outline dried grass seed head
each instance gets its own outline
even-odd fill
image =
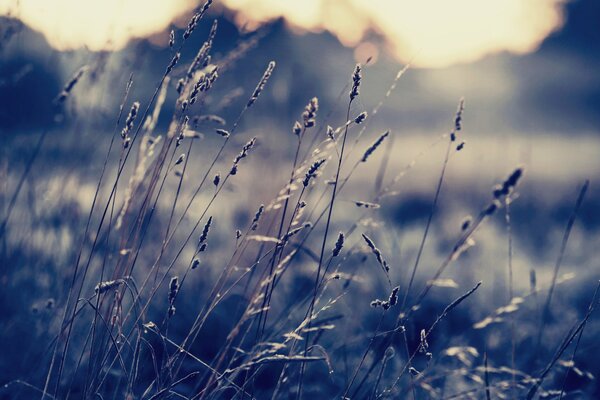
[[[171,30],[169,36],[169,47],[172,48],[174,46],[175,42],[175,34],[174,30]]]
[[[350,99],[351,101],[355,99],[359,94],[359,88],[362,77],[361,74],[361,68],[360,64],[356,64],[352,77],[353,83],[352,82],[352,87],[350,93]]]
[[[261,217],[263,213],[265,208],[264,204],[261,204],[257,211],[256,212],[253,219],[251,223],[251,230],[254,231],[258,228],[258,224]]]
[[[293,229],[288,232],[282,237],[280,241],[280,245],[282,245],[288,242],[290,238],[291,238],[297,234],[303,229],[306,228],[310,228],[312,225],[312,223],[308,222],[303,225],[299,227]]]
[[[365,111],[362,111],[354,120],[354,121],[356,124],[360,124],[365,121],[368,115],[369,114]]]
[[[372,240],[368,236],[363,233],[362,236],[365,241],[372,252],[375,255],[378,262],[386,272],[389,272],[389,267],[386,261],[385,261],[381,252],[376,246]]]
[[[328,124],[327,129],[327,135],[332,141],[335,140],[334,133],[334,129],[330,126]]]
[[[181,126],[178,133],[176,143],[176,147],[179,147],[185,136],[185,132],[189,130],[188,129],[189,118],[186,114],[183,119]],[[184,106],[187,102],[188,101],[184,101]]]
[[[306,173],[303,182],[303,186],[306,187],[308,186],[311,179],[317,176],[318,169],[323,165],[326,160],[325,159],[322,159],[315,161],[310,167]]]
[[[208,37],[201,47],[188,68],[186,75],[188,79],[191,79],[196,71],[209,65],[211,58],[209,54],[212,48],[213,41],[217,31],[218,24],[215,18],[211,27]]]
[[[224,129],[219,129],[221,128],[215,130],[215,132],[219,135],[225,138],[229,137],[230,136],[230,132]]]
[[[459,103],[455,117],[454,122],[454,128],[450,134],[450,138],[452,142],[456,140],[457,131],[458,132],[462,130],[462,117],[464,110],[464,98],[459,99]],[[459,149],[457,148],[457,150],[461,150]]]
[[[198,94],[204,92],[208,91],[212,86],[218,77],[218,67],[213,67],[209,72],[200,74],[200,77],[194,86],[190,95],[190,101],[189,99],[190,104],[194,104],[197,100]]]
[[[196,126],[202,122],[211,122],[215,123],[219,125],[225,125],[226,123],[225,119],[217,115],[211,114],[207,114],[205,115],[198,115],[193,117],[192,119],[192,123]]]
[[[255,137],[245,144],[241,151],[234,159],[232,167],[230,171],[230,175],[236,175],[237,173],[238,168],[238,164],[242,159],[246,157],[249,151],[249,150],[253,148],[256,142],[256,137]]]
[[[473,220],[471,216],[469,215],[470,216],[466,216],[461,224],[461,229],[462,231],[466,231],[471,225]]]
[[[207,0],[205,4],[201,7],[199,11],[192,16],[185,31],[183,35],[184,40],[188,39],[191,34],[194,30],[199,22],[213,2],[213,0]]]
[[[64,102],[69,95],[72,90],[82,77],[89,67],[86,64],[77,71],[65,85],[62,90],[57,97],[55,101],[58,103]]]
[[[214,217],[210,216],[204,227],[200,237],[199,238],[199,246],[200,246],[206,242],[210,228],[212,224],[213,218]]]
[[[276,65],[275,61],[270,61],[261,79],[257,85],[246,106],[247,108],[253,105],[263,90],[270,77],[271,76]]]
[[[370,302],[370,306],[375,308],[383,306],[383,305],[385,302],[384,300],[376,299]]]
[[[300,136],[300,135],[302,131],[302,125],[297,121],[295,121],[293,126],[292,131],[296,136]]]
[[[443,311],[438,320],[444,317],[451,311],[455,308],[467,298],[471,295],[481,286],[482,282],[483,281],[479,281],[476,285],[476,286],[471,289],[466,293],[462,295],[455,300],[446,307]]]
[[[369,202],[363,201],[354,201],[354,204],[358,207],[369,209],[377,209],[381,207],[380,204],[376,203]]]
[[[391,306],[393,306],[397,304],[398,298],[398,294],[400,287],[398,286],[396,287],[394,287],[389,297],[388,301]]]
[[[361,162],[366,162],[368,159],[377,149],[389,135],[389,133],[391,132],[387,131],[382,134],[379,137],[370,147],[366,150],[361,159]]]
[[[515,169],[501,185],[496,185],[493,190],[494,198],[498,199],[503,196],[507,196],[511,194],[519,182],[522,176],[524,171],[522,167],[519,167]]]
[[[305,128],[309,128],[315,125],[315,120],[319,105],[318,104],[318,97],[313,97],[309,102],[305,108],[305,110],[302,115],[303,120]]]
[[[128,115],[125,122],[125,125],[121,132],[121,136],[124,140],[127,137],[132,128],[139,111],[140,103],[136,101],[136,102],[133,103],[131,107]]]
[[[422,329],[420,332],[420,344],[419,351],[424,353],[425,352],[428,350],[429,346],[428,342],[427,341],[427,333],[425,329]]]
[[[96,294],[102,294],[107,292],[118,287],[119,286],[124,282],[121,278],[116,280],[104,281],[97,284],[94,290]]]
[[[394,287],[396,288],[393,288],[388,300],[375,299],[369,304],[373,307],[381,307],[385,310],[387,310],[392,307],[396,305],[398,301],[398,297],[399,287]]]
[[[179,289],[179,283],[178,278],[177,276],[173,276],[170,281],[169,286],[169,291],[168,300],[171,305],[172,305]]]
[[[344,244],[345,236],[343,232],[339,232],[337,240],[335,244],[335,247],[333,248],[332,257],[337,257],[340,253],[342,249]]]
[[[170,62],[166,69],[165,75],[170,73],[179,61],[181,55],[178,51],[173,57]]]
[[[462,117],[464,110],[464,106],[465,102],[464,98],[459,99],[459,103],[456,114],[455,119],[455,131],[458,131],[457,132],[462,130]]]

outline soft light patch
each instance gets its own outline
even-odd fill
[[[461,62],[471,62],[489,54],[505,51],[523,53],[534,51],[547,36],[563,24],[563,5],[566,0],[304,0],[216,0],[214,6],[223,5],[235,12],[235,21],[241,26],[254,26],[282,17],[296,30],[313,32],[330,31],[347,46],[357,46],[370,39],[370,32],[380,35],[391,52],[401,61],[413,61],[413,66],[430,67],[442,67]],[[191,0],[112,0],[92,1],[70,0],[0,0],[0,15],[12,15],[45,35],[52,46],[62,50],[83,47],[94,50],[123,48],[132,37],[148,37],[164,30],[176,18],[203,3]]]
[[[60,50],[66,50],[84,47],[94,51],[105,50],[117,50],[122,48],[133,38],[144,38],[166,29],[173,20],[196,5],[188,0],[17,0],[0,0],[0,15],[9,15],[22,21],[33,29],[44,34],[51,46]]]
[[[406,62],[412,60],[413,66],[432,67],[441,67],[460,62],[470,62],[492,53],[507,51],[523,54],[534,50],[548,35],[562,26],[564,20],[562,6],[567,0],[392,0],[311,0],[307,1],[285,0],[222,0],[228,7],[238,11],[236,19],[239,24],[263,22],[282,17],[292,26],[315,32],[326,30],[332,32],[346,45],[358,46],[371,31],[381,35],[392,53],[400,60]]]

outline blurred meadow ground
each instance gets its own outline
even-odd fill
[[[430,0],[431,24],[446,21],[433,36],[405,33],[397,24],[412,26],[410,3],[345,1],[306,3],[304,12],[290,2],[254,1],[174,2],[169,12],[157,7],[107,25],[108,39],[90,36],[95,9],[55,9],[40,17],[33,0],[0,4],[0,399],[324,398],[506,399],[535,398],[591,399],[600,397],[599,320],[595,311],[600,265],[600,191],[596,179],[600,171],[600,5],[594,0],[553,1],[551,10],[539,1],[507,2],[499,10],[526,10],[525,19],[505,20],[492,1],[486,10],[462,0],[453,11],[466,21],[482,21],[464,27]],[[532,26],[542,30],[526,44],[501,41],[528,37]],[[549,15],[558,18],[550,28],[542,22]],[[420,6],[414,6],[415,19],[424,18]],[[399,22],[388,21],[385,5]]]

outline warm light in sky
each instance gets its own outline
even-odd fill
[[[166,29],[174,19],[192,8],[195,3],[188,0],[0,0],[0,15],[10,15],[20,19],[33,29],[42,32],[52,46],[60,50],[74,49],[85,46],[91,50],[118,49],[124,47],[131,38],[143,38]]]
[[[238,21],[262,22],[283,15],[290,25],[312,31],[329,30],[347,45],[356,45],[371,31],[383,36],[391,52],[404,62],[414,57],[414,65],[427,66],[443,66],[457,62],[473,61],[487,54],[502,51],[523,53],[534,50],[539,43],[553,31],[562,25],[562,0],[305,0],[301,1],[263,0],[222,0],[228,7],[239,10]]]
[[[291,27],[301,30],[333,32],[345,45],[355,46],[366,40],[371,32],[381,36],[389,50],[402,62],[413,58],[416,66],[440,67],[459,62],[469,62],[488,54],[503,51],[525,53],[534,50],[544,38],[563,24],[562,5],[566,0],[315,0],[216,0],[215,5],[221,3],[236,12],[236,22],[240,24],[258,24],[283,16]],[[0,0],[0,14],[10,13],[46,35],[51,44],[60,49],[86,46],[93,50],[122,48],[131,37],[145,37],[164,30],[173,19],[203,2],[184,0],[18,0]]]

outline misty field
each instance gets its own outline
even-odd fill
[[[304,51],[290,38],[277,42],[265,27],[232,38],[233,26],[211,17],[209,0],[164,37],[164,48],[76,55],[3,58],[0,87],[3,109],[0,212],[0,399],[589,399],[600,397],[598,294],[600,286],[596,253],[600,238],[600,193],[596,187],[598,136],[562,140],[542,135],[533,139],[534,149],[521,150],[522,137],[492,139],[470,128],[470,118],[481,121],[481,113],[471,111],[468,95],[426,117],[415,111],[419,95],[401,85],[414,72],[411,64],[382,68],[369,55],[357,63],[328,55],[308,40]],[[1,51],[15,55],[18,26],[0,18],[4,25]],[[35,71],[59,62],[70,73],[51,78]],[[293,52],[301,53],[307,63],[287,62]],[[441,130],[431,128],[430,120],[443,121]],[[12,126],[10,116],[28,122]],[[332,82],[318,78],[326,70]],[[396,106],[403,97],[408,110]]]

